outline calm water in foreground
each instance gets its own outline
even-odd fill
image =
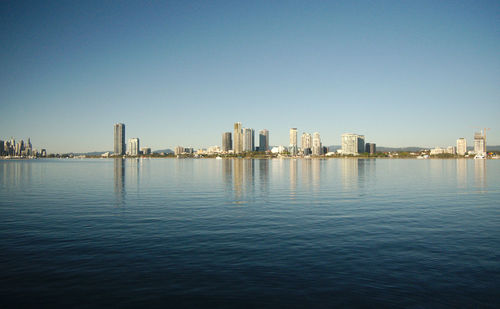
[[[377,159],[287,160],[143,159],[59,160],[0,161],[0,307],[82,306],[205,307],[409,307],[413,308],[454,307],[500,307],[500,160],[397,160]]]

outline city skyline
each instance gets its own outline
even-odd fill
[[[155,149],[173,148],[187,142],[196,149],[220,144],[220,136],[237,120],[255,129],[266,128],[272,135],[271,145],[289,145],[289,128],[297,127],[299,132],[320,132],[323,145],[340,145],[340,134],[351,132],[367,136],[382,147],[431,147],[455,145],[456,138],[465,137],[472,146],[476,127],[489,127],[487,145],[500,145],[500,88],[500,40],[498,36],[500,5],[499,1],[465,2],[349,2],[313,3],[259,2],[247,3],[197,2],[181,3],[170,2],[146,4],[129,2],[118,5],[95,2],[66,3],[62,2],[4,2],[0,3],[1,46],[0,101],[0,136],[22,138],[29,137],[52,153],[111,151],[109,123],[127,123],[127,136],[139,136],[142,144]],[[472,111],[482,109],[481,117],[471,117]]]

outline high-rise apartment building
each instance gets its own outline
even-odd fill
[[[261,151],[265,151],[269,150],[269,131],[266,129],[262,129],[264,130],[259,131],[259,150]]]
[[[250,152],[255,150],[254,137],[254,130],[250,128],[244,128],[243,131],[243,151],[246,152]]]
[[[484,132],[476,132],[474,136],[474,152],[477,154],[486,154],[486,136],[482,133]]]
[[[139,142],[139,138],[130,138],[128,141],[128,150],[127,154],[131,156],[138,156],[139,154],[140,146]]]
[[[118,123],[114,125],[114,154],[117,155],[125,155],[126,151],[125,136],[125,124],[121,123]]]
[[[233,141],[233,149],[235,154],[238,154],[243,152],[243,139],[242,126],[241,122],[237,122],[234,124]]]
[[[232,136],[231,132],[224,132],[222,136],[222,150],[223,152],[227,152],[232,149]]]
[[[307,133],[304,132],[301,137],[301,149],[303,150],[307,148],[312,148],[312,138],[311,134]]]
[[[355,134],[349,133],[344,133],[346,134],[342,134],[341,141],[342,150],[342,154],[358,155],[359,153],[363,153],[365,150],[365,137],[362,135]]]
[[[297,138],[297,128],[291,128],[289,134],[290,134],[289,139],[289,150],[290,154],[294,156],[297,155],[298,151]]]
[[[185,153],[185,148],[182,146],[177,146],[176,148],[175,146],[174,153],[175,155],[179,155]]]
[[[312,155],[314,155],[318,156],[324,154],[321,152],[323,152],[320,136],[321,135],[317,132],[314,132],[313,134],[312,147]]]
[[[375,154],[376,152],[376,144],[374,143],[366,143],[365,148],[365,152],[371,154]]]
[[[466,139],[464,138],[459,138],[457,141],[457,154],[462,156],[466,154],[467,152],[467,146]]]

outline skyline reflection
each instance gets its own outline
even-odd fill
[[[115,202],[116,202],[115,206],[124,206],[125,202],[125,193],[126,195],[125,188],[125,159],[121,158],[115,158],[114,161],[114,182]]]

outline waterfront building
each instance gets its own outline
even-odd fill
[[[269,150],[269,131],[266,129],[262,129],[264,130],[259,131],[259,151],[265,151]]]
[[[15,144],[15,155],[17,156],[21,156],[23,151],[24,151],[24,142],[22,139],[21,141]]]
[[[286,151],[286,147],[285,147],[281,145],[280,146],[276,146],[271,149],[271,152],[275,154],[280,154],[285,152]]]
[[[182,146],[177,146],[176,148],[175,146],[174,153],[175,155],[179,155],[184,153],[184,147]]]
[[[364,152],[365,150],[365,137],[362,135],[355,134],[351,133],[344,133],[341,137],[342,154],[347,155],[359,155],[359,154]]]
[[[454,155],[456,154],[456,148],[453,146],[449,146],[448,148],[447,146],[446,153]]]
[[[222,136],[222,151],[225,152],[229,152],[232,148],[232,136],[231,132],[224,132]]]
[[[233,141],[233,149],[235,154],[238,154],[243,152],[243,139],[242,126],[241,122],[237,122],[234,124]]]
[[[221,148],[219,146],[215,145],[216,146],[210,146],[206,151],[207,154],[216,154],[221,153]]]
[[[467,146],[466,139],[464,138],[459,138],[457,141],[457,154],[462,156],[466,154],[467,152]]]
[[[304,132],[301,137],[301,148],[303,155],[309,155],[311,154],[312,144],[312,138],[311,134],[307,133]]]
[[[127,154],[131,156],[138,156],[139,154],[140,145],[139,142],[139,138],[130,138],[128,141],[128,150]]]
[[[47,155],[46,149],[41,149],[40,156],[42,157],[46,157]]]
[[[0,140],[0,156],[3,156],[4,155],[4,151],[5,145],[3,140]]]
[[[486,154],[486,138],[483,132],[476,132],[474,136],[474,152],[477,154]]]
[[[442,148],[438,147],[435,148],[430,150],[430,155],[434,155],[445,154],[446,152],[446,150]]]
[[[118,123],[114,125],[114,154],[117,155],[125,155],[126,151],[125,138],[125,124],[121,123]]]
[[[243,131],[243,151],[246,152],[250,152],[255,150],[254,137],[254,129],[248,128],[244,128]]]
[[[376,144],[374,143],[366,143],[365,146],[365,152],[371,154],[375,154],[376,152]]]
[[[141,149],[141,153],[144,155],[151,155],[151,148],[149,147],[144,147],[142,148]]]
[[[297,128],[291,128],[289,134],[289,151],[290,155],[295,156],[296,156],[298,152],[297,137]]]
[[[321,142],[320,135],[318,132],[314,132],[313,134],[312,149],[312,155],[313,155],[317,156],[322,155],[322,146]]]
[[[312,138],[311,134],[303,132],[301,139],[301,148],[304,149],[308,148],[312,148]]]

